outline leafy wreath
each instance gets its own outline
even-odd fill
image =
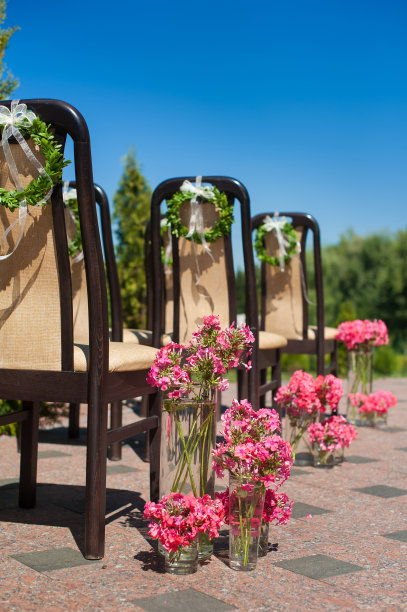
[[[211,190],[215,197],[213,198],[202,195],[197,195],[190,191],[179,191],[175,193],[171,199],[167,201],[167,211],[165,216],[172,229],[172,233],[177,237],[184,237],[196,243],[202,243],[202,236],[195,231],[192,236],[188,236],[189,230],[181,221],[179,213],[182,203],[197,197],[198,201],[203,200],[212,203],[219,214],[219,219],[212,228],[203,234],[205,240],[208,244],[217,240],[217,239],[230,233],[232,223],[234,222],[233,211],[233,203],[229,204],[226,194],[220,191],[212,185]]]
[[[268,229],[264,223],[257,230],[255,237],[254,247],[259,260],[274,266],[280,266],[281,261],[281,257],[268,255],[266,251],[264,240],[265,236],[273,229]],[[295,230],[291,223],[288,220],[281,229],[281,233],[288,243],[286,246],[286,253],[284,257],[284,262],[288,264],[291,258],[297,253],[298,247],[298,238]]]
[[[52,186],[61,182],[63,168],[68,165],[71,161],[65,160],[60,150],[62,146],[54,142],[54,136],[51,132],[51,128],[36,116],[32,121],[26,120],[18,122],[18,128],[22,135],[27,138],[31,138],[36,145],[38,145],[45,158],[45,164],[44,169],[46,173],[40,175],[37,179],[33,179],[22,191],[15,190],[9,191],[0,187],[0,205],[4,206],[12,211],[19,207],[24,198],[28,205],[34,206],[46,196]],[[1,124],[0,129],[2,133],[6,126]]]

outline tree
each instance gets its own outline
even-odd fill
[[[115,233],[117,238],[116,255],[119,276],[122,293],[123,313],[125,327],[145,328],[147,311],[146,298],[146,281],[144,256],[145,248],[145,233],[150,214],[151,189],[140,171],[139,166],[136,160],[134,150],[130,149],[128,153],[124,158],[124,171],[117,191],[114,197],[114,208],[113,219],[116,224]]]
[[[0,27],[0,99],[3,100],[9,98],[14,91],[19,85],[19,81],[14,78],[12,74],[8,72],[6,77],[3,77],[6,67],[4,60],[4,56],[10,39],[14,32],[20,29],[16,26],[10,28],[4,29]],[[0,25],[4,23],[6,16],[6,4],[5,0],[0,0]]]

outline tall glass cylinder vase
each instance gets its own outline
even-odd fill
[[[288,413],[285,418],[284,427],[284,439],[290,442],[293,451],[294,461],[294,465],[313,465],[313,458],[311,445],[308,440],[307,431],[308,426],[315,422],[319,419],[319,413],[308,414],[310,413],[290,414]]]
[[[347,390],[347,420],[349,423],[359,425],[360,421],[358,409],[352,403],[349,398],[349,394],[362,393],[368,395],[372,393],[373,369],[373,350],[352,350],[348,352],[348,367]]]
[[[172,492],[178,492],[198,497],[208,494],[214,498],[214,474],[211,466],[212,462],[211,452],[215,445],[216,439],[216,408],[217,398],[216,389],[212,388],[208,390],[197,390],[194,398],[164,399],[161,420],[160,477],[160,497],[167,495]],[[209,557],[213,551],[213,543],[207,538],[206,534],[201,534],[198,542],[199,558],[203,559]]]
[[[255,569],[257,561],[264,502],[264,486],[260,483],[242,479],[237,479],[230,475],[229,484],[229,543],[230,565],[231,569],[242,571],[250,571]]]

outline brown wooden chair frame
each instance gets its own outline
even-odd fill
[[[85,520],[85,556],[89,559],[98,559],[104,556],[106,491],[106,447],[119,441],[133,437],[142,431],[149,431],[151,451],[150,476],[151,499],[158,497],[158,475],[160,433],[158,393],[151,394],[150,416],[144,420],[114,429],[107,430],[107,407],[110,403],[132,398],[136,395],[153,393],[146,381],[147,370],[108,372],[109,338],[108,305],[105,272],[96,210],[89,133],[84,119],[74,107],[60,100],[21,100],[45,122],[53,126],[56,138],[63,146],[67,134],[72,138],[74,145],[76,183],[86,272],[89,312],[89,352],[87,372],[75,372],[73,366],[73,324],[71,280],[61,185],[55,188],[52,198],[52,211],[54,223],[55,243],[60,286],[61,336],[61,371],[0,369],[0,397],[24,401],[22,412],[0,416],[0,425],[18,421],[22,427],[19,505],[28,509],[35,505],[38,438],[39,404],[40,400],[73,403],[86,403],[88,407]],[[10,108],[11,100],[1,103]]]
[[[297,354],[317,354],[317,374],[324,375],[328,373],[337,374],[337,340],[325,340],[324,335],[325,321],[322,266],[319,225],[313,216],[305,213],[279,212],[279,216],[284,216],[290,219],[294,228],[303,228],[301,240],[301,262],[305,287],[302,293],[302,311],[303,315],[302,326],[302,339],[288,339],[288,345],[282,349],[282,353]],[[308,290],[306,268],[306,240],[310,231],[313,237],[313,254],[315,277],[317,330],[315,339],[308,339],[309,310],[306,298]],[[265,282],[265,272],[267,263],[261,262],[261,329],[265,329],[264,314],[266,310],[266,301],[271,298],[266,295]],[[273,216],[274,212],[257,214],[252,219],[252,230],[256,230],[262,223],[266,215]],[[330,353],[330,365],[325,366],[325,356]],[[261,372],[261,379],[264,380],[265,373]]]

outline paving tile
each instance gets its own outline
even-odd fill
[[[53,458],[69,456],[71,455],[69,453],[65,453],[61,451],[53,450],[44,450],[38,452],[38,458],[42,459],[43,458]]]
[[[384,485],[376,485],[362,488],[351,489],[355,491],[363,493],[378,497],[385,498],[390,498],[402,496],[407,494],[407,490],[402,489],[395,487]]]
[[[407,544],[407,528],[406,530],[402,530],[389,533],[385,534],[381,534],[384,535],[382,536],[388,538],[402,542],[406,542]]]
[[[330,510],[324,509],[319,507],[304,503],[295,501],[292,510],[292,518],[298,519],[303,518],[310,514],[311,515],[320,515],[332,512]]]
[[[345,457],[344,461],[349,463],[356,464],[362,464],[367,463],[374,462],[378,461],[378,459],[374,459],[372,458],[355,455],[350,455],[352,456],[345,456]]]
[[[294,559],[278,562],[273,565],[307,577],[318,580],[324,579],[332,576],[336,576],[363,570],[363,568],[357,565],[339,560],[322,554],[315,554]]]
[[[220,600],[202,593],[195,589],[191,588],[180,591],[170,592],[156,596],[133,600],[132,602],[147,612],[162,612],[163,609],[169,612],[178,612],[184,609],[194,610],[192,612],[222,612],[228,610],[236,609],[235,606],[226,603]]]
[[[403,447],[399,448],[394,449],[396,450],[403,451],[407,452],[407,447]]]
[[[94,565],[101,562],[92,560],[86,560],[79,551],[68,547],[64,547],[60,548],[57,548],[16,555],[11,555],[15,560],[28,566],[38,572],[44,572],[90,564]]]
[[[406,429],[401,427],[395,426],[391,427],[389,426],[387,427],[381,427],[380,426],[379,431],[384,431],[390,433],[397,433],[405,431],[407,431]]]
[[[122,463],[118,463],[113,465],[109,464],[107,466],[107,474],[109,475],[118,474],[122,474],[140,471],[138,469],[130,466],[124,465],[120,464]]]
[[[297,467],[292,467],[290,473],[291,476],[299,476],[308,475],[312,473],[311,471]]]

